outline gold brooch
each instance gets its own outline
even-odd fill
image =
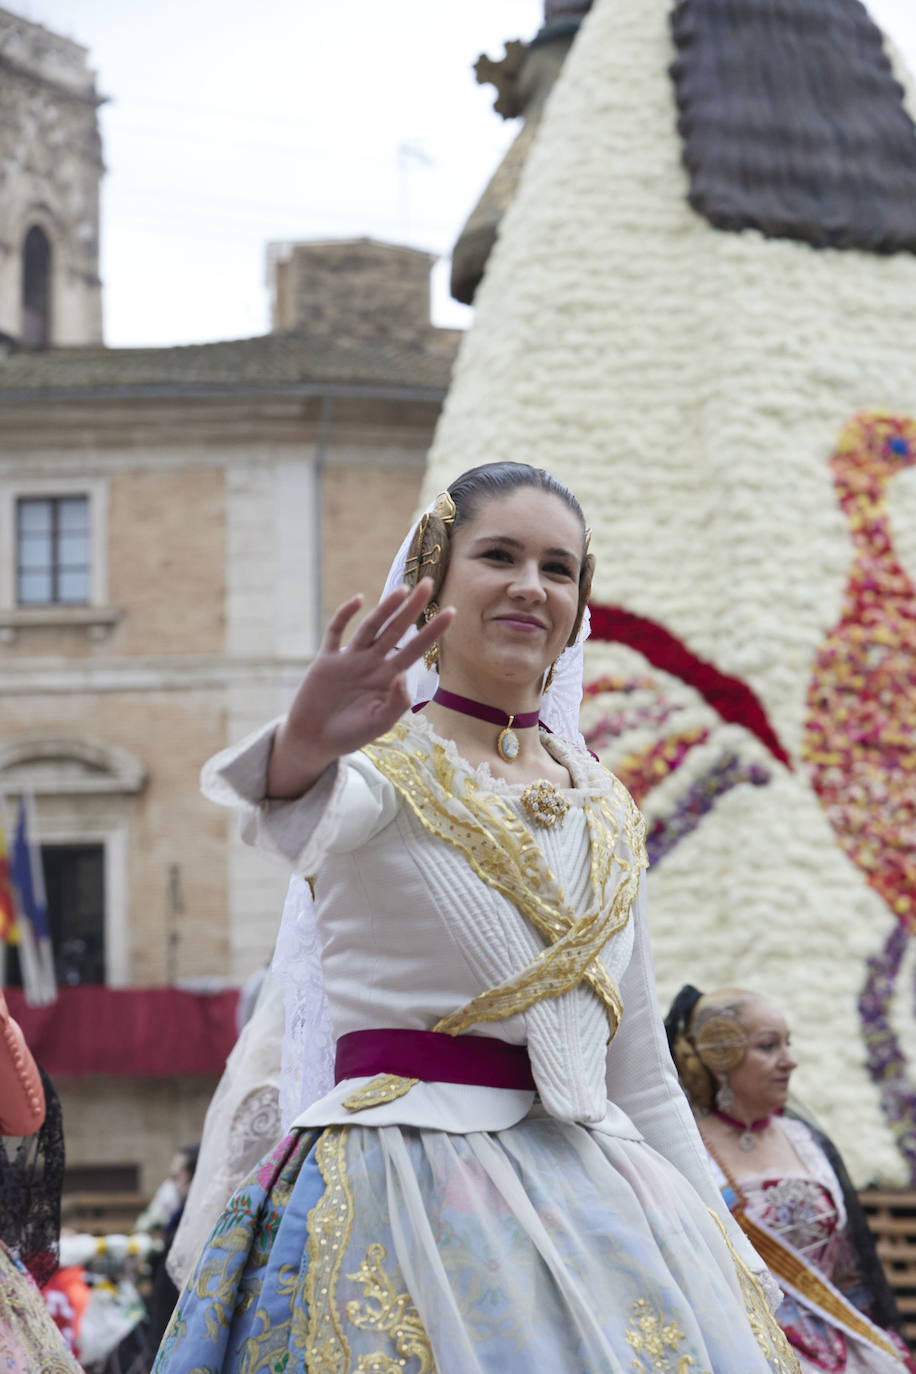
[[[549,828],[561,821],[569,809],[569,802],[553,784],[544,780],[526,786],[521,798],[523,806],[531,819],[540,825]]]

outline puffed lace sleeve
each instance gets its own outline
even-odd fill
[[[278,718],[237,744],[220,752],[205,764],[201,774],[201,788],[205,796],[218,804],[237,808],[242,840],[285,862],[297,874],[312,875],[328,853],[347,853],[374,835],[394,818],[398,802],[393,787],[362,754],[349,754],[331,764],[304,795],[290,799],[273,799],[266,797],[268,768],[273,741],[282,718]]]
[[[763,1284],[769,1305],[782,1299],[765,1266],[729,1212],[714,1179],[703,1142],[671,1061],[656,997],[654,971],[648,935],[645,889],[643,880],[631,916],[635,926],[633,955],[620,983],[624,1012],[618,1032],[609,1046],[607,1065],[608,1098],[624,1109],[650,1145],[679,1169],[709,1209],[721,1220],[738,1255]]]

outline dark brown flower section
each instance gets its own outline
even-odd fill
[[[689,204],[718,228],[735,231],[753,227],[768,236],[803,240],[819,248],[861,249],[879,253],[916,252],[916,128],[903,106],[903,94],[883,50],[881,33],[857,0],[678,0],[671,17],[677,56],[672,66],[685,161],[690,177]]]

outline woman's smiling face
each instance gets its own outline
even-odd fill
[[[454,605],[458,614],[441,641],[440,677],[447,688],[474,696],[511,683],[520,692],[538,695],[544,672],[566,646],[576,620],[584,539],[583,527],[572,509],[557,495],[532,487],[519,487],[505,495],[482,501],[471,519],[454,530],[448,571],[439,594],[440,605]]]

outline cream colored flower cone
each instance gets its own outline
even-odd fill
[[[742,719],[727,724],[697,688],[628,649],[593,642],[586,655],[586,680],[627,679],[586,703],[586,728],[610,718],[617,732],[598,731],[603,761],[618,769],[640,751],[690,730],[707,733],[641,800],[650,822],[669,822],[730,755],[762,785],[741,782],[715,796],[701,822],[673,843],[650,875],[650,911],[662,999],[683,983],[750,985],[774,996],[794,1025],[799,1056],[796,1088],[837,1138],[857,1177],[901,1182],[910,1175],[880,1108],[878,1089],[866,1070],[863,1030],[856,1008],[869,957],[883,950],[895,916],[842,847],[814,789],[805,753],[809,689],[825,639],[839,618],[853,552],[850,527],[838,504],[829,461],[843,428],[858,411],[916,418],[916,256],[815,250],[798,242],[716,231],[688,206],[670,65],[674,57],[667,0],[596,0],[561,74],[476,298],[475,324],[465,339],[429,462],[424,494],[430,497],[466,466],[499,458],[545,466],[571,486],[585,506],[598,563],[593,601],[649,619],[700,659],[749,688],[792,763],[787,768]],[[916,467],[909,466],[890,482],[887,496],[895,553],[916,582]],[[916,1026],[904,976],[892,1018],[916,1074]],[[916,705],[910,697],[899,707],[912,719]]]

